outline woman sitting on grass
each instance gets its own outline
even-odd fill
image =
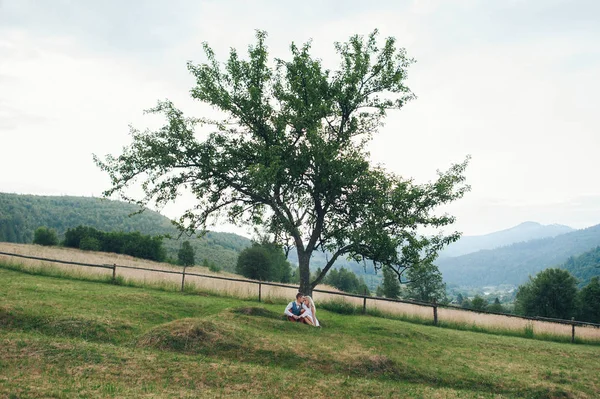
[[[316,311],[313,300],[310,296],[303,296],[303,302],[302,309],[303,311],[300,317],[304,318],[307,325],[308,324],[316,327],[320,327],[320,323],[316,317]]]

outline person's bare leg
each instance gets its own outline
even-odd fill
[[[314,323],[311,317],[309,316],[308,316],[304,318],[306,324],[308,324],[312,326],[314,326]]]

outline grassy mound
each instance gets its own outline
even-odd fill
[[[119,338],[127,334],[131,329],[130,325],[108,321],[100,321],[88,318],[74,317],[65,317],[33,314],[22,310],[5,307],[0,307],[0,329],[15,330],[26,332],[37,332],[46,335],[59,337],[78,338],[90,341],[99,342],[118,342]]]
[[[152,329],[140,337],[137,342],[137,347],[147,347],[190,354],[212,354],[231,351],[237,351],[241,348],[244,341],[243,337],[228,325],[220,322],[205,319],[195,318],[187,318],[160,325]]]

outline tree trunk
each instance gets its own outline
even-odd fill
[[[307,295],[312,295],[312,288],[310,282],[310,255],[304,251],[298,250],[298,256],[300,279],[300,286],[299,290],[302,294]]]

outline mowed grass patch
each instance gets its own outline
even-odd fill
[[[0,269],[0,306],[12,319],[10,326],[0,324],[0,397],[142,397],[461,397],[554,397],[595,398],[600,391],[597,347],[546,342],[439,328],[368,316],[342,315],[318,309],[319,317],[327,327],[319,329],[282,320],[283,306],[219,297],[199,296],[31,275]],[[40,327],[40,320],[77,320],[89,322],[87,335],[63,334],[53,328]],[[88,331],[97,328],[99,332],[94,335]]]

